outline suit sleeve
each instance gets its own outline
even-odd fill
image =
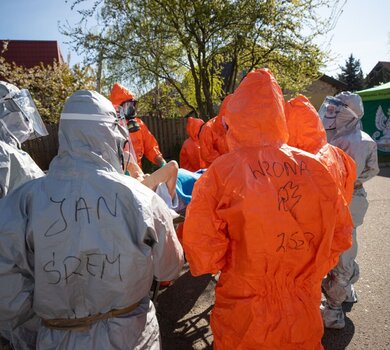
[[[159,165],[156,160],[156,157],[161,156],[162,154],[159,148],[158,142],[146,126],[142,121],[141,128],[142,135],[144,147],[144,156],[151,162],[156,165]]]
[[[354,182],[355,184],[357,174],[356,173],[356,165],[353,159],[348,155],[344,152],[341,153],[342,159],[345,167],[346,175],[345,173],[344,189],[344,193],[345,199],[349,205],[351,202],[354,189]]]
[[[227,235],[227,230],[226,223],[222,221],[217,212],[219,202],[218,197],[218,189],[224,187],[218,183],[215,168],[211,167],[206,173],[202,175],[195,185],[192,195],[192,199],[187,209],[183,237],[185,254],[190,266],[191,273],[195,276],[210,273],[216,273],[222,269],[226,261],[226,252],[228,248],[229,242]]]
[[[9,334],[15,325],[19,325],[29,318],[32,312],[33,292],[34,288],[33,259],[33,252],[31,246],[26,238],[27,217],[25,206],[19,197],[19,191],[15,191],[8,195],[0,201],[0,286],[0,332],[3,334]]]
[[[325,273],[329,272],[333,267],[337,265],[340,255],[345,251],[349,249],[352,245],[352,236],[353,226],[352,219],[347,203],[343,199],[341,193],[339,193],[336,203],[336,217],[334,229],[334,234],[331,247],[329,265],[326,269]]]
[[[187,149],[188,149],[187,144],[187,140],[185,140],[183,144],[181,149],[179,158],[180,160],[180,167],[188,170],[190,166],[189,161],[189,155]]]
[[[9,157],[8,153],[0,146],[0,198],[4,197],[8,192],[10,179],[10,166],[11,166]]]
[[[172,217],[167,206],[165,204],[156,194],[152,203],[154,227],[157,235],[157,240],[153,246],[153,265],[155,278],[160,281],[166,281],[174,279],[177,277],[184,263],[184,256],[182,247],[176,235],[173,224]]]
[[[199,140],[201,156],[203,160],[206,164],[206,167],[209,167],[214,160],[220,156],[219,152],[215,149],[214,148],[214,139],[213,132],[209,125],[205,125],[202,129],[200,134],[199,136]]]
[[[378,160],[377,153],[377,146],[375,142],[371,141],[369,144],[369,152],[366,161],[365,166],[362,172],[359,176],[357,180],[358,182],[362,183],[367,181],[378,174],[379,172]]]

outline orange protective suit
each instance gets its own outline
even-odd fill
[[[345,202],[338,194],[337,186],[327,170],[313,155],[286,145],[288,136],[284,112],[284,101],[281,89],[269,71],[263,68],[248,74],[234,93],[228,104],[225,117],[229,127],[227,137],[230,152],[216,159],[195,185],[192,199],[187,209],[183,237],[185,253],[193,275],[221,272],[216,288],[216,301],[211,317],[211,325],[214,337],[214,349],[219,350],[260,349],[275,350],[322,349],[321,341],[323,326],[319,308],[321,297],[321,282],[337,254],[351,246],[351,219]],[[344,237],[344,246],[334,245],[335,234]]]
[[[115,83],[112,88],[109,99],[114,106],[118,106],[122,104],[123,102],[127,101],[131,101],[135,99],[135,95],[132,92],[122,85],[118,83]]]
[[[135,118],[141,129],[135,132],[129,133],[137,158],[137,162],[140,167],[142,166],[142,157],[145,156],[148,160],[154,164],[159,166],[161,165],[159,161],[162,157],[162,154],[159,148],[158,142],[140,118]]]
[[[339,148],[327,143],[326,133],[320,118],[314,107],[305,96],[300,95],[286,102],[285,110],[287,125],[289,134],[288,145],[301,149],[316,155],[319,160],[326,166],[340,190],[347,203],[350,204],[354,188],[354,184],[356,177],[356,166],[354,160]]]
[[[140,125],[140,130],[130,133],[130,138],[132,142],[137,159],[137,162],[140,167],[142,167],[142,157],[144,156],[151,162],[156,165],[160,166],[163,159],[162,154],[159,148],[158,142],[141,119],[136,117],[135,120]],[[111,91],[110,100],[115,107],[121,105],[123,102],[136,99],[133,93],[125,87],[118,83],[115,83]]]
[[[180,153],[180,167],[188,170],[193,172],[206,167],[205,163],[201,157],[200,153],[199,136],[199,132],[201,128],[204,123],[204,121],[198,118],[189,117],[187,120],[186,130],[189,137],[185,140],[182,146]]]
[[[231,96],[231,95],[226,96],[221,105],[218,115],[206,122],[202,128],[199,136],[199,140],[201,156],[205,163],[208,168],[212,162],[221,155],[228,152],[228,147],[226,141],[226,134],[227,130],[223,124],[222,119],[225,115],[226,107]]]

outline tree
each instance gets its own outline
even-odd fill
[[[156,88],[153,89],[144,94],[141,99],[139,99],[138,107],[137,107],[139,115],[149,115],[171,117],[175,117],[180,116],[182,111],[183,107],[178,101],[180,101],[175,90],[172,86],[168,84],[162,84],[157,87],[159,91],[156,91]]]
[[[325,55],[314,42],[314,39],[332,29],[339,13],[341,0],[266,0],[118,0],[95,0],[92,9],[79,11],[84,18],[78,27],[62,27],[63,33],[69,36],[75,47],[81,49],[91,57],[96,57],[99,48],[105,47],[105,57],[110,74],[124,81],[141,83],[147,86],[154,86],[157,93],[159,85],[168,82],[177,92],[184,104],[200,114],[205,119],[214,116],[214,105],[219,104],[224,95],[233,92],[244,73],[258,67],[269,66],[282,86],[292,91],[298,91],[318,76],[318,72]],[[86,29],[86,22],[97,13],[101,28],[100,33]],[[315,12],[325,5],[336,10],[331,13],[331,19],[320,20]],[[228,63],[231,68],[225,76],[220,75]],[[73,0],[73,8],[86,0]]]
[[[20,88],[28,89],[32,96],[39,112],[44,122],[49,123],[58,123],[61,111],[66,98],[78,89],[94,89],[95,85],[95,75],[91,67],[82,67],[76,64],[72,69],[66,64],[56,64],[44,66],[43,64],[31,68],[27,68],[6,62],[5,58],[0,56],[0,76],[5,80],[15,85]]]
[[[360,60],[354,58],[352,53],[345,62],[345,66],[341,67],[342,73],[338,75],[338,79],[348,85],[348,91],[359,91],[364,87],[364,83],[363,74],[360,64]]]

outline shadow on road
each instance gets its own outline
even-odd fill
[[[162,348],[168,350],[188,350],[196,348],[205,349],[212,349],[212,339],[210,331],[209,319],[211,310],[213,305],[212,293],[204,292],[208,288],[213,291],[215,282],[211,275],[205,275],[197,277],[193,277],[188,270],[176,280],[174,284],[161,291],[158,297],[157,312],[162,340]],[[196,304],[201,295],[207,302]],[[198,343],[200,347],[194,347],[194,343]]]
[[[345,326],[342,330],[329,329],[325,329],[324,335],[322,339],[322,343],[325,350],[345,350],[351,341],[354,335],[355,331],[355,327],[352,321],[345,315]],[[343,303],[343,309],[344,313],[351,311],[353,304],[351,303]]]

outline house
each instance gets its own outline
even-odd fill
[[[27,68],[31,68],[40,64],[51,65],[55,62],[62,64],[64,61],[57,41],[31,40],[0,40],[0,56],[4,57],[7,62],[11,63],[13,62],[18,65]]]
[[[312,84],[305,88],[305,90],[301,93],[309,98],[314,107],[318,110],[322,104],[326,96],[333,96],[339,92],[347,90],[347,85],[344,83],[334,78],[324,74],[317,80],[312,82]]]
[[[390,82],[390,62],[380,61],[379,61],[365,78],[366,82],[366,88],[370,88],[376,86],[389,82]]]

